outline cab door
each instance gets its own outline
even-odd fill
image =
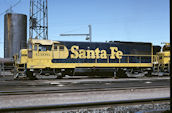
[[[39,44],[33,44],[32,57],[32,59],[37,59],[38,57],[38,50]]]
[[[59,51],[59,44],[57,44],[55,43],[53,47],[53,59],[59,59],[60,56]]]

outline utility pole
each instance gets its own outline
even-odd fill
[[[47,0],[30,0],[30,12],[29,27],[29,37],[30,39],[34,38],[39,39],[46,39],[47,41],[48,37],[48,15]]]
[[[91,43],[92,41],[92,32],[91,25],[88,25],[89,29],[89,33],[87,34],[60,34],[60,36],[86,36],[86,40],[90,40]]]

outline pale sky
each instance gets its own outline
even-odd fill
[[[84,37],[60,37],[59,34],[64,33],[88,33],[88,25],[91,24],[92,26],[92,37],[94,42],[103,42],[112,40],[117,41],[126,41],[147,42],[151,42],[155,45],[159,45],[163,42],[169,42],[170,38],[169,23],[169,0],[48,0],[48,24],[49,30],[48,32],[50,40],[79,41],[86,41]],[[28,15],[28,27],[29,25],[29,0],[22,0],[17,6],[13,8],[13,13],[20,13]],[[0,17],[0,57],[4,57],[4,51],[3,47],[4,39],[4,13]],[[14,4],[19,0],[0,0],[0,14],[10,7],[10,6]],[[29,36],[29,34],[26,35]]]

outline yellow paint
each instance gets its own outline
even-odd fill
[[[107,59],[107,54],[106,50],[101,50],[100,52],[99,48],[97,48],[94,50],[88,50],[80,49],[78,48],[80,47],[75,45],[71,47],[71,53],[70,58],[73,59],[79,59],[77,58],[84,59]],[[122,59],[123,53],[122,51],[118,51],[118,48],[116,47],[110,47],[111,53],[110,59],[117,59],[115,58],[120,59]]]
[[[161,52],[157,53],[158,59],[158,63],[161,64],[166,64],[170,63],[170,51],[164,51],[166,52]]]
[[[111,55],[110,58],[113,59],[118,58],[116,59],[121,59],[123,54],[123,52],[122,51],[118,51],[118,48],[116,47],[110,47],[111,51]]]
[[[39,60],[35,60],[34,62],[29,62],[27,66],[29,67],[27,68],[44,68],[48,67],[55,68],[69,68],[84,67],[152,67],[152,64],[150,63],[52,63],[49,61],[45,61],[38,64],[37,62],[39,62]]]
[[[27,49],[22,49],[20,52],[19,60],[21,64],[23,64],[27,63],[28,56],[28,52]]]

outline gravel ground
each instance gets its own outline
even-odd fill
[[[160,113],[162,112],[170,109],[170,102],[164,102],[162,103],[149,104],[145,104],[129,105],[113,105],[107,106],[93,107],[77,108],[65,110],[65,109],[61,110],[57,110],[41,111],[36,111],[39,113],[51,113],[49,112],[54,113],[58,113],[56,112],[61,113]]]
[[[170,89],[168,88],[160,88],[156,89],[137,89],[114,91],[101,91],[89,92],[67,93],[63,93],[45,94],[23,95],[16,95],[0,96],[0,108],[11,107],[27,106],[42,105],[61,104],[74,103],[94,102],[107,101],[122,100],[141,99],[145,98],[168,97],[170,96]],[[164,103],[158,104],[160,103],[156,104],[135,105],[121,106],[123,105],[117,106],[110,106],[91,108],[80,108],[68,110],[63,110],[57,112],[60,113],[116,113],[148,113],[160,113],[160,112],[165,110],[169,110],[169,103]],[[53,84],[57,84],[60,82],[71,82],[76,83],[81,82],[108,81],[130,81],[147,80],[168,79],[170,78],[168,77],[162,77],[142,78],[116,79],[110,78],[100,79],[96,78],[92,79],[86,79],[88,78],[80,79],[69,79],[70,77],[59,80],[55,80],[51,79],[47,80],[25,81],[17,80],[13,81],[13,76],[9,75],[7,76],[0,76],[0,84],[6,84],[6,81],[15,83],[21,82],[24,84],[32,85]],[[57,111],[51,110],[53,111],[49,111],[45,112],[41,111],[40,112],[41,113],[47,113],[51,112],[52,113],[56,113]],[[36,113],[39,112],[38,110]],[[159,111],[157,112],[154,111]]]
[[[45,110],[47,109],[41,110],[24,111],[18,111],[15,113],[162,113],[162,112],[170,110],[170,102],[158,102],[154,103],[150,103],[136,104],[126,105],[128,104],[122,105],[114,105],[98,106],[84,107],[70,108],[66,109],[68,108],[60,109],[61,108],[57,109],[51,109]],[[13,113],[15,112],[10,112]]]

